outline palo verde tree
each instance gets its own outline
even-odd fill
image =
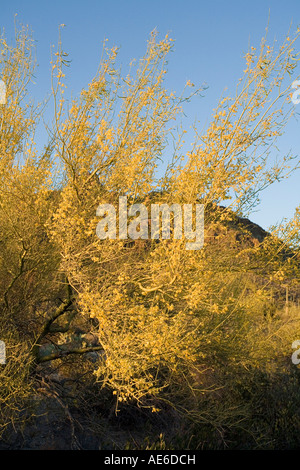
[[[59,118],[56,123],[57,158],[61,159],[66,180],[60,205],[49,228],[53,238],[62,250],[62,266],[77,296],[79,307],[83,315],[98,319],[97,333],[104,352],[96,372],[97,380],[113,388],[119,401],[133,398],[138,400],[170,387],[172,382],[189,380],[189,375],[213,350],[224,356],[226,342],[229,353],[237,355],[250,321],[245,313],[243,292],[246,287],[232,269],[232,253],[229,247],[222,252],[206,249],[191,253],[185,250],[185,241],[172,239],[158,243],[138,241],[129,247],[121,240],[98,240],[95,233],[98,220],[95,214],[99,203],[118,203],[119,196],[126,195],[131,203],[142,201],[146,203],[195,203],[201,201],[209,208],[229,199],[232,206],[241,211],[251,207],[263,188],[289,173],[290,158],[284,156],[275,166],[267,160],[271,149],[295,109],[289,99],[290,83],[285,81],[295,66],[295,43],[298,33],[293,40],[288,37],[278,53],[263,40],[259,53],[252,49],[246,56],[246,66],[243,79],[239,81],[236,96],[222,99],[205,134],[195,137],[194,149],[184,158],[180,153],[180,135],[177,144],[178,151],[163,177],[157,182],[156,169],[163,151],[170,123],[181,110],[182,97],[177,98],[164,88],[166,56],[173,45],[168,37],[158,42],[156,34],[151,36],[146,53],[133,73],[122,80],[115,66],[117,55],[116,49],[107,52],[107,58],[101,62],[98,74],[67,111],[59,94],[63,92],[63,52],[58,51],[53,69],[58,80],[54,95]],[[239,261],[241,271],[247,271],[249,261],[247,255]],[[232,215],[224,210],[219,217],[225,222]],[[207,224],[217,223],[212,212],[208,213]],[[220,275],[220,264],[228,268]],[[112,115],[113,110],[119,110],[117,117]],[[228,333],[224,342],[224,328]]]

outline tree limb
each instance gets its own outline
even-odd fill
[[[59,351],[37,359],[37,362],[40,363],[62,358],[68,355],[75,354],[81,355],[84,354],[91,352],[100,351],[104,351],[102,346],[96,346],[94,347],[88,347],[72,349],[63,351]]]

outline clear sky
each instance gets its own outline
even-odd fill
[[[109,45],[116,45],[120,47],[120,62],[126,67],[132,58],[138,58],[144,54],[147,40],[151,31],[156,28],[162,36],[168,33],[175,41],[174,51],[169,58],[167,86],[180,93],[188,79],[199,85],[205,82],[208,86],[203,98],[198,98],[185,109],[191,124],[197,118],[200,130],[207,124],[212,112],[225,88],[233,89],[241,76],[244,66],[243,55],[247,52],[249,43],[256,47],[264,34],[270,11],[269,37],[272,44],[274,37],[280,42],[287,33],[291,25],[294,32],[300,23],[300,0],[211,0],[83,0],[0,0],[0,27],[5,29],[7,39],[12,41],[14,34],[14,15],[17,14],[18,21],[31,27],[36,41],[38,68],[33,89],[37,99],[42,99],[50,88],[50,46],[57,43],[59,24],[66,24],[62,36],[64,49],[72,61],[69,72],[68,87],[75,95],[90,82],[97,70],[104,37],[109,40]],[[300,172],[297,172],[287,181],[276,184],[262,195],[262,203],[251,216],[252,220],[265,228],[285,218],[292,217],[295,207],[300,204]],[[285,152],[291,149],[300,156],[300,115],[298,120],[294,119],[281,144],[280,151]]]

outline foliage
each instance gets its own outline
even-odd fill
[[[290,100],[290,77],[295,67],[295,45],[300,33],[286,40],[278,50],[268,46],[264,37],[259,52],[252,48],[245,56],[246,68],[234,96],[222,98],[206,131],[201,136],[196,128],[193,149],[185,155],[180,154],[184,132],[174,137],[177,122],[182,115],[184,102],[204,90],[201,86],[188,95],[189,83],[180,97],[167,90],[165,84],[167,57],[174,44],[168,36],[160,40],[155,32],[150,36],[144,57],[123,77],[117,65],[118,49],[104,49],[98,72],[77,99],[66,100],[65,72],[69,63],[60,38],[57,51],[52,58],[52,97],[54,108],[53,123],[47,125],[48,139],[42,151],[34,140],[44,109],[29,99],[28,88],[34,72],[33,43],[25,28],[17,32],[15,47],[8,46],[5,39],[1,39],[0,75],[7,85],[7,103],[0,108],[1,141],[0,190],[0,283],[1,309],[14,334],[7,339],[10,348],[17,341],[23,364],[11,357],[2,379],[0,392],[5,404],[7,394],[4,382],[11,375],[11,386],[25,396],[29,381],[27,373],[33,374],[38,363],[57,360],[60,365],[70,355],[88,357],[88,353],[96,353],[93,373],[100,397],[109,388],[114,399],[114,411],[131,402],[159,413],[164,406],[172,407],[196,426],[200,423],[226,435],[225,428],[233,433],[249,421],[256,398],[263,392],[255,383],[259,374],[276,377],[282,360],[290,355],[290,346],[300,328],[298,316],[286,318],[276,305],[283,297],[282,289],[288,285],[299,295],[299,209],[284,230],[258,236],[238,215],[246,214],[258,201],[262,190],[274,182],[288,176],[297,166],[292,156],[285,156],[272,163],[271,151],[295,110]],[[150,240],[98,239],[96,209],[102,203],[118,205],[119,197],[125,195],[131,205],[142,201],[149,209],[151,204],[205,204],[205,244],[202,250],[186,251],[184,239]],[[159,174],[160,162],[173,135],[175,152],[164,174]]]

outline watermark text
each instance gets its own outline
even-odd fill
[[[2,105],[6,104],[6,86],[3,80],[0,79],[0,105]]]
[[[97,225],[96,229],[96,233],[99,239],[119,239],[124,240],[129,238],[134,240],[141,239],[170,239],[171,235],[171,221],[173,228],[173,239],[186,239],[186,250],[198,250],[202,248],[204,243],[204,204],[195,204],[195,212],[192,204],[175,204],[170,205],[166,204],[151,204],[150,215],[146,206],[142,203],[133,204],[129,208],[127,205],[127,196],[120,196],[119,201],[118,215],[115,207],[111,204],[107,203],[99,205],[96,212],[97,216],[102,218]],[[117,232],[117,219],[118,221],[118,235]]]

